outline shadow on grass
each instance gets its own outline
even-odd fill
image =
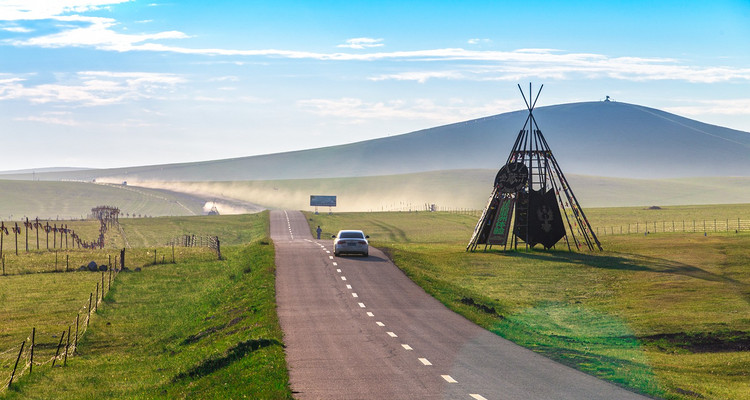
[[[625,253],[615,253],[623,256],[592,255],[572,252],[551,250],[543,252],[539,251],[524,252],[514,251],[499,253],[506,256],[523,258],[535,260],[559,262],[589,266],[595,268],[599,268],[630,271],[638,271],[675,274],[713,282],[727,283],[746,288],[747,284],[724,276],[712,273],[695,266],[661,258]]]
[[[235,361],[241,359],[246,355],[260,349],[275,345],[283,346],[278,340],[272,339],[265,339],[254,339],[238,343],[236,346],[228,350],[225,355],[217,358],[210,358],[204,361],[185,372],[180,373],[173,378],[173,382],[188,378],[199,378],[210,374],[229,365]]]
[[[370,220],[369,222],[387,232],[387,236],[389,241],[394,242],[409,243],[410,241],[406,234],[404,230],[399,228],[396,226],[387,224],[381,221]]]

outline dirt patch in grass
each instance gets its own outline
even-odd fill
[[[657,347],[662,350],[667,350],[671,348],[678,348],[687,350],[693,353],[709,353],[750,351],[750,332],[734,331],[728,332],[713,332],[659,334],[638,338],[645,344]]]

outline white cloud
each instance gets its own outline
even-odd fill
[[[4,27],[0,28],[0,30],[1,30],[14,33],[29,33],[34,31],[32,29],[16,26],[6,26],[8,27]]]
[[[362,37],[360,38],[353,38],[346,40],[346,44],[341,44],[337,46],[341,48],[362,49],[376,47],[381,47],[385,45],[382,43],[383,39],[379,39]]]
[[[54,19],[65,14],[76,13],[83,13],[98,10],[113,5],[129,2],[133,0],[9,0],[0,2],[0,20],[12,21],[27,20]]]
[[[429,99],[420,99],[409,102],[402,100],[394,100],[386,102],[367,102],[361,99],[353,98],[341,98],[339,99],[311,99],[299,101],[296,105],[306,111],[321,116],[337,118],[340,122],[355,124],[368,120],[386,120],[401,119],[427,121],[443,124],[479,118],[484,116],[506,112],[517,109],[518,102],[514,100],[499,100],[479,105],[473,104],[467,104],[460,100],[451,99],[448,104],[439,104]]]
[[[664,110],[675,114],[692,116],[712,114],[715,115],[745,115],[750,116],[750,98],[744,99],[732,99],[710,100],[705,100],[695,101],[693,105],[680,106],[664,107]]]
[[[0,100],[25,100],[35,104],[64,103],[87,106],[99,106],[120,103],[127,100],[149,98],[156,98],[160,93],[186,81],[181,77],[173,74],[151,73],[127,73],[103,71],[83,71],[67,78],[66,83],[41,84],[35,85],[28,84],[27,79],[16,77],[0,79]]]
[[[40,115],[36,115],[24,117],[20,117],[14,118],[15,121],[36,122],[53,125],[74,126],[80,126],[81,124],[73,118],[69,112],[48,112]]]
[[[468,44],[475,45],[484,44],[488,44],[492,43],[492,40],[491,39],[483,38],[472,38],[467,41]]]
[[[75,47],[88,47],[101,50],[122,52],[135,51],[168,52],[195,55],[238,57],[233,62],[243,63],[242,58],[282,58],[298,60],[346,61],[408,61],[412,64],[401,63],[403,71],[374,76],[369,79],[376,81],[391,80],[408,80],[422,82],[433,79],[491,81],[496,80],[511,81],[532,78],[565,79],[583,78],[590,79],[606,78],[629,81],[647,81],[664,80],[709,83],[737,81],[750,81],[750,68],[722,66],[695,66],[670,58],[616,57],[600,54],[566,52],[558,49],[520,49],[512,51],[489,51],[477,49],[448,48],[389,52],[368,50],[384,46],[383,39],[363,37],[349,39],[337,47],[366,51],[328,53],[275,49],[251,49],[192,48],[164,44],[163,40],[188,39],[190,35],[177,31],[167,31],[152,33],[128,34],[116,31],[117,21],[110,18],[82,16],[82,13],[125,2],[126,0],[62,0],[0,2],[0,20],[17,22],[32,19],[50,19],[67,25],[58,27],[58,33],[4,41],[15,46],[34,46],[52,48]],[[487,39],[469,39],[470,45],[486,43]],[[420,70],[415,70],[414,65],[419,65]]]

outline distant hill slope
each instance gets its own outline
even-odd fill
[[[100,170],[37,173],[35,178],[48,180],[69,179],[85,180],[106,179],[114,182],[128,180],[229,181],[387,175],[457,169],[498,169],[505,161],[516,137],[528,115],[528,111],[517,111],[395,136],[344,145],[300,151],[213,161]],[[584,102],[536,108],[534,115],[565,173],[630,178],[669,178],[723,176],[750,176],[750,133],[710,125],[651,108],[619,102]],[[7,179],[30,179],[30,174],[3,175]]]
[[[109,205],[120,208],[123,219],[127,216],[153,216],[202,215],[207,199],[194,195],[142,188],[117,185],[104,185],[80,182],[15,181],[8,180],[0,180],[0,190],[3,194],[0,198],[0,221],[18,221],[25,217],[47,219],[55,219],[86,218],[94,206]]]
[[[260,204],[267,207],[312,210],[309,204],[310,195],[337,195],[337,206],[332,211],[395,211],[424,210],[427,204],[434,204],[440,209],[483,209],[490,194],[496,170],[492,169],[472,169],[441,171],[396,175],[350,178],[329,178],[225,182],[150,182],[155,187],[207,197],[218,194],[230,198]],[[601,177],[569,174],[568,179],[575,194],[583,207],[657,206],[709,204],[750,203],[750,177],[683,178],[651,180]],[[328,212],[327,207],[321,207],[320,212]]]

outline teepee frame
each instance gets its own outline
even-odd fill
[[[527,248],[537,243],[531,232],[538,227],[533,226],[531,213],[537,213],[547,227],[551,226],[548,221],[553,221],[551,215],[559,211],[558,219],[559,233],[570,251],[586,248],[591,251],[602,247],[540,129],[533,114],[534,109],[542,89],[542,85],[532,103],[532,89],[530,82],[528,100],[520,86],[518,86],[529,113],[523,126],[518,135],[504,167],[499,171],[493,190],[466,249],[471,252],[484,244],[484,251],[495,245],[502,245],[505,250],[510,246],[517,249],[519,240],[523,242]],[[532,206],[532,197],[540,198],[544,194],[548,195],[550,201],[545,205],[540,205],[539,200]],[[560,239],[556,239],[552,244],[547,243],[544,247],[551,247]],[[555,206],[550,202],[554,193]]]

